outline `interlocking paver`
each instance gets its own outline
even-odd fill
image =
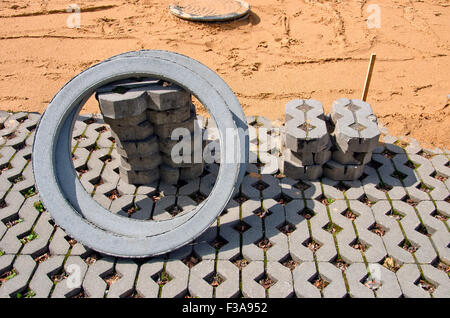
[[[34,297],[39,298],[45,298],[49,297],[51,290],[54,285],[53,281],[49,278],[62,269],[64,258],[64,256],[52,256],[43,262],[39,264],[29,284],[29,288],[35,293]]]
[[[349,288],[349,293],[350,297],[355,298],[375,298],[373,291],[362,283],[367,279],[368,275],[367,269],[364,263],[352,263],[345,271],[345,273]]]
[[[34,204],[39,202],[39,196],[34,194],[34,182],[30,160],[35,128],[40,115],[23,113],[11,114],[0,112],[0,122],[8,122],[0,132],[1,139],[0,164],[3,170],[0,175],[0,254],[0,275],[14,269],[19,274],[0,286],[1,292],[8,289],[4,298],[33,291],[36,297],[169,297],[291,297],[345,297],[347,293],[351,297],[449,297],[449,280],[444,268],[450,264],[448,220],[450,216],[448,154],[438,149],[422,149],[415,139],[403,144],[404,138],[389,136],[386,128],[380,128],[385,136],[373,151],[372,159],[364,168],[362,178],[350,181],[335,181],[324,177],[320,181],[294,180],[277,173],[282,134],[266,118],[254,117],[255,126],[250,129],[255,163],[248,165],[248,174],[241,188],[230,202],[219,218],[205,233],[194,241],[162,258],[151,259],[139,266],[133,260],[117,260],[111,257],[93,257],[93,251],[72,239],[52,221],[47,211],[39,212]],[[106,208],[132,218],[147,220],[153,217],[173,218],[169,212],[175,203],[185,214],[198,204],[195,200],[209,195],[218,173],[219,164],[205,164],[202,176],[185,182],[169,184],[163,181],[136,187],[119,176],[120,155],[112,140],[111,129],[99,115],[84,115],[75,123],[72,146],[77,145],[73,155],[73,163],[87,191],[94,194],[94,199]],[[395,273],[380,264],[386,263],[390,256],[400,267]],[[73,274],[77,271],[80,279],[78,285]],[[194,261],[192,268],[186,260],[192,257]],[[265,129],[271,130],[271,135],[264,136]],[[161,277],[170,277],[164,283]],[[345,267],[338,265],[343,260]]]
[[[397,271],[396,275],[398,279],[399,284],[404,296],[408,298],[430,298],[430,294],[427,292],[415,283],[420,280],[421,276],[420,272],[416,264],[405,264]]]
[[[450,217],[450,204],[443,201],[436,201],[437,209],[432,201],[422,201],[417,206],[418,213],[425,227],[430,234],[430,238],[441,260],[442,260],[448,264],[450,263],[450,250],[449,246],[450,242],[450,236],[448,230],[448,223],[446,227],[445,219]],[[436,214],[441,219],[436,218]]]
[[[379,282],[380,286],[375,292],[377,298],[398,298],[402,296],[402,292],[396,276],[393,272],[381,265],[377,263],[369,263],[369,272],[374,279]]]
[[[168,275],[173,279],[163,286],[161,294],[161,298],[166,298],[183,297],[188,290],[188,280],[189,268],[179,260],[168,260],[166,264],[165,270]]]
[[[140,266],[139,274],[138,279],[136,285],[136,289],[137,293],[143,297],[148,298],[157,298],[160,290],[159,285],[151,278],[163,270],[164,265],[164,261],[160,258],[156,258],[148,261]]]
[[[127,259],[118,259],[115,266],[115,270],[120,277],[118,280],[112,283],[108,291],[107,298],[123,298],[127,296],[131,295],[134,289],[134,284],[138,268],[138,265],[131,260]]]
[[[385,235],[382,238],[388,254],[401,263],[414,263],[414,259],[411,253],[401,247],[402,243],[405,241],[405,237],[404,237],[398,222],[393,216],[392,208],[389,201],[378,201],[372,208],[376,222],[383,228],[386,229]]]
[[[19,255],[16,259],[13,265],[14,270],[16,271],[17,275],[11,278],[4,283],[0,287],[0,298],[16,298],[17,293],[21,293],[26,290],[27,285],[36,265],[33,259],[28,255]]]
[[[262,279],[264,275],[264,262],[260,261],[253,261],[243,268],[242,273],[242,292],[245,298],[265,298],[266,296],[264,287],[257,282]]]
[[[85,278],[83,282],[83,287],[86,297],[93,298],[104,298],[107,287],[107,284],[103,278],[113,273],[114,269],[114,259],[111,257],[107,257],[99,260],[96,260],[94,264],[90,265],[86,274]]]

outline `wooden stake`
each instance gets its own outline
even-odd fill
[[[376,54],[372,52],[371,56],[368,71],[365,82],[363,91],[362,100],[362,101],[366,101],[370,84],[374,66],[376,59]]]

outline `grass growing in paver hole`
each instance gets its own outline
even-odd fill
[[[6,253],[4,251],[0,250],[0,256],[2,256]]]
[[[15,295],[15,298],[32,298],[37,294],[34,291],[30,290],[28,291],[24,294],[18,293]]]
[[[38,238],[38,234],[37,234],[33,232],[28,235],[21,239],[20,238],[21,243],[25,245],[26,244]]]
[[[22,195],[26,198],[29,198],[33,196],[37,193],[36,190],[34,186],[30,187],[30,188],[20,191]]]
[[[35,207],[37,211],[41,213],[45,211],[45,209],[41,201],[38,201],[34,203],[34,207]]]
[[[11,270],[4,273],[0,276],[0,285],[13,278],[18,275],[16,269],[11,269]]]

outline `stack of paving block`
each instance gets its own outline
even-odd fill
[[[198,177],[203,173],[204,166],[201,154],[193,159],[195,153],[201,150],[202,142],[194,142],[194,132],[197,128],[201,139],[202,133],[201,128],[197,125],[195,108],[192,103],[191,94],[180,87],[176,85],[153,79],[146,78],[139,80],[126,80],[113,83],[98,89],[96,95],[104,120],[111,128],[111,135],[115,140],[117,151],[121,157],[121,164],[119,168],[120,177],[126,182],[132,184],[149,184],[160,179],[168,183],[175,184],[180,180],[186,180]],[[176,128],[184,128],[184,133],[179,135],[177,140],[172,140],[172,134]],[[178,157],[174,159],[172,155],[173,150],[177,151]],[[190,145],[180,146],[180,140]],[[195,148],[191,144],[201,144]],[[181,154],[183,161],[177,160]],[[191,139],[188,143],[186,138]]]
[[[371,161],[372,152],[378,145],[380,134],[376,116],[373,113],[371,106],[367,103],[360,100],[343,98],[336,100],[333,104],[328,120],[330,136],[333,144],[332,151],[332,159],[328,161],[324,167],[324,176],[334,180],[354,180],[359,178],[363,173],[364,165]]]
[[[322,104],[318,101],[310,99],[309,100],[295,99],[286,104],[285,112],[286,116],[286,124],[284,138],[283,160],[281,162],[281,170],[287,176],[293,179],[300,179],[313,180],[322,176],[323,170],[323,165],[330,159],[331,155],[330,147],[331,147],[330,137],[328,133]]]

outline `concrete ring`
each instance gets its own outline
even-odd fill
[[[129,257],[143,257],[162,254],[175,249],[189,242],[207,229],[226,206],[238,183],[242,164],[239,160],[246,157],[242,152],[242,138],[228,146],[224,141],[226,129],[238,129],[228,108],[228,101],[235,99],[234,95],[230,96],[220,94],[209,80],[213,72],[204,78],[195,71],[199,63],[187,58],[175,61],[174,57],[179,55],[169,52],[160,52],[160,56],[124,56],[120,58],[107,60],[88,69],[75,77],[60,90],[52,100],[44,113],[38,126],[33,147],[33,167],[37,187],[43,202],[58,225],[65,229],[69,235],[97,251],[111,255]],[[115,215],[104,209],[89,196],[78,180],[74,171],[70,153],[70,135],[77,115],[84,103],[93,93],[95,89],[110,82],[125,78],[147,76],[159,78],[173,82],[192,92],[203,104],[217,123],[220,133],[221,147],[221,165],[218,178],[209,198],[194,210],[185,215],[166,221],[159,222],[134,220]],[[227,162],[226,153],[235,154],[236,162]]]

